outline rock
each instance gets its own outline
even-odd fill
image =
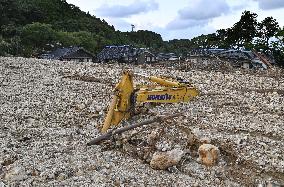
[[[66,174],[62,173],[61,173],[57,176],[57,180],[63,181],[63,180],[67,179],[67,178]]]
[[[158,140],[159,136],[158,137],[158,132],[154,131],[152,131],[147,137],[147,142],[150,146],[154,146],[155,145],[157,140]]]
[[[108,169],[110,169],[111,165],[110,167],[110,164],[106,164],[105,167]]]
[[[220,151],[219,151],[218,147],[215,146],[211,144],[204,144],[200,146],[198,150],[199,155],[199,159],[201,162],[203,164],[207,166],[212,166],[216,164],[219,158]]]
[[[7,172],[4,177],[4,180],[9,181],[20,181],[24,180],[28,177],[26,172],[24,168],[21,166],[17,166],[15,167],[14,167],[7,171]]]
[[[85,104],[81,103],[81,104],[76,105],[76,110],[81,111],[86,108]]]
[[[271,182],[266,182],[267,186],[266,184],[266,187],[280,187],[284,185],[282,185]]]
[[[156,146],[157,150],[165,152],[166,151],[171,149],[170,145],[168,144],[170,143],[164,142],[160,142],[156,144]]]
[[[4,183],[0,181],[0,187],[5,187],[5,184]]]
[[[204,137],[199,140],[199,141],[201,145],[204,144],[210,144],[211,142],[211,140],[209,138],[205,137]]]
[[[169,167],[168,170],[170,173],[178,173],[179,171],[177,167],[175,166],[171,166],[173,167]]]
[[[75,174],[75,176],[80,176],[84,175],[84,170],[83,172],[80,168]],[[96,165],[95,167],[94,167],[96,171],[97,169]]]
[[[165,152],[158,152],[154,153],[154,154],[150,163],[150,166],[154,169],[160,170],[164,170],[170,167],[177,165],[181,159],[184,153],[181,149],[174,149],[170,151],[163,153]]]
[[[193,184],[193,187],[199,187],[200,186],[197,182]]]
[[[221,183],[220,179],[216,178],[215,177],[215,182],[216,184],[220,184]]]

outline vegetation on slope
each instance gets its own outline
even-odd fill
[[[107,23],[107,22],[80,10],[79,8],[71,4],[69,4],[64,0],[2,0],[0,3],[0,10],[2,14],[0,18],[0,55],[15,55],[32,56],[60,46],[68,46],[75,45],[82,46],[94,53],[97,53],[100,49],[106,45],[114,45],[129,44],[138,45],[141,47],[154,46],[161,45],[162,39],[160,35],[149,31],[141,31],[133,33],[124,33],[119,31],[115,31],[115,28]],[[151,41],[156,42],[152,45]]]

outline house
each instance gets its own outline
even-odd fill
[[[130,45],[125,45],[123,46],[105,46],[105,47],[97,56],[97,61],[100,62],[108,62],[114,60],[114,61],[118,61],[122,62],[123,61],[132,62],[133,60],[133,56],[129,54],[133,53],[131,51],[132,49]]]
[[[253,66],[251,62],[249,61],[244,61],[242,64],[242,68],[247,69],[251,69]]]
[[[253,50],[237,50],[229,49],[231,50],[219,49],[195,49],[190,52],[190,57],[217,57],[221,58],[230,59],[232,63],[233,67],[242,67],[246,69],[256,68],[259,69],[266,69],[272,66],[271,64],[273,64],[273,59],[269,58],[269,56],[263,54],[255,51]]]
[[[214,56],[224,51],[227,51],[224,49],[202,49],[199,48],[191,50],[189,54],[188,55],[188,56],[193,57],[201,57],[199,56],[205,57]]]
[[[59,48],[49,53],[43,54],[38,58],[56,60],[67,61],[86,62],[92,62],[94,57],[94,55],[83,48],[79,47],[70,47],[66,48]]]
[[[145,50],[145,51],[140,52],[137,57],[137,62],[138,64],[149,63],[156,62],[156,56],[152,53],[148,51]]]
[[[142,48],[136,48],[130,45],[124,45],[120,46],[106,46],[97,56],[97,61],[100,62],[104,62],[115,61],[129,63],[134,63],[138,64],[145,63],[151,63],[156,61],[156,59],[155,55],[151,53],[148,49]]]
[[[232,59],[244,60],[248,60],[252,58],[248,52],[247,51],[235,50],[225,50],[227,51],[223,51],[217,54],[220,57]]]
[[[159,61],[164,61],[168,60],[168,58],[165,53],[158,53],[156,59]]]
[[[174,53],[161,53],[157,54],[157,60],[160,61],[174,61],[179,60],[179,57]]]

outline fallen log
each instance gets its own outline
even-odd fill
[[[118,129],[112,130],[94,139],[88,143],[86,144],[89,146],[94,145],[98,145],[101,141],[111,139],[112,136],[117,134],[121,134],[122,133],[133,129],[139,127],[146,125],[149,125],[153,123],[158,122],[165,121],[165,120],[174,118],[183,115],[180,113],[176,113],[178,114],[175,114],[167,116],[159,116],[153,119],[147,120],[137,124],[133,125],[131,125],[124,127]]]

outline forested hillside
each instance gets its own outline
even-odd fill
[[[160,47],[162,43],[162,39],[160,35],[149,31],[141,31],[133,33],[123,33],[119,31],[115,31],[114,27],[110,25],[105,21],[82,11],[77,7],[71,4],[69,4],[64,0],[0,0],[0,10],[1,14],[0,21],[1,28],[0,33],[0,55],[14,55],[33,56],[48,50],[61,46],[68,46],[75,45],[82,46],[94,53],[97,53],[103,46],[108,45],[132,44],[142,47]],[[156,44],[152,43],[153,40]]]
[[[105,45],[114,45],[131,44],[140,47],[148,47],[157,52],[174,52],[180,55],[186,55],[190,50],[198,48],[229,48],[250,49],[254,48],[257,50],[274,55],[279,64],[283,64],[284,58],[284,31],[273,17],[268,17],[258,23],[256,14],[248,11],[244,12],[239,22],[235,23],[232,28],[218,30],[214,33],[200,36],[190,39],[163,41],[161,35],[151,31],[123,32],[118,31],[104,20],[82,11],[77,7],[62,0],[0,0],[0,10],[1,14],[0,19],[0,55],[5,56],[23,56],[27,57],[36,56],[41,53],[58,47],[75,46],[81,46],[95,54],[99,52]]]

